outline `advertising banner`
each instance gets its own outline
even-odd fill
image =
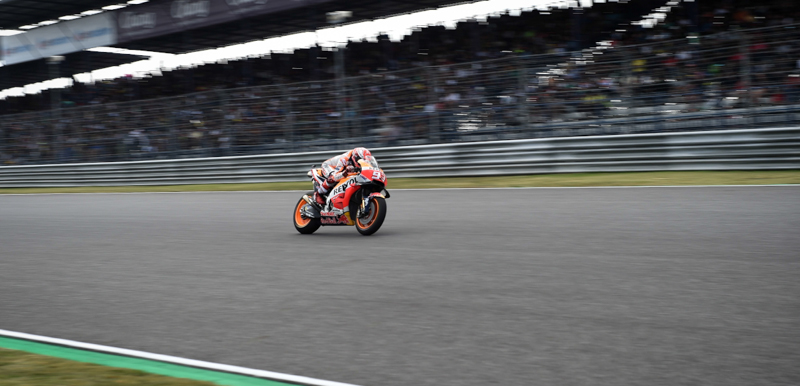
[[[34,60],[46,57],[80,51],[90,48],[115,44],[116,39],[113,22],[113,17],[109,14],[100,14],[38,28],[16,35],[2,37],[2,54],[1,59],[8,65]]]
[[[117,11],[115,17],[119,42],[125,42],[218,24],[242,18],[266,14],[325,2],[331,0],[164,0],[130,7]]]

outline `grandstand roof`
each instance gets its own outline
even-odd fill
[[[56,20],[62,16],[78,14],[85,11],[95,9],[100,9],[105,6],[125,3],[125,0],[85,0],[81,1],[67,0],[0,0],[0,29],[17,29],[22,26],[29,25],[33,25],[46,20]]]
[[[86,0],[82,1],[66,0],[0,0],[0,29],[10,29],[14,30],[26,25],[34,25],[45,20],[57,20],[62,16],[79,14],[82,12],[107,6],[125,3],[125,0]],[[65,55],[65,60],[60,66],[60,76],[68,76],[111,66],[128,63],[145,57],[84,51]],[[51,73],[45,58],[35,61],[0,67],[0,90],[14,87],[18,87],[51,79]]]
[[[66,59],[59,64],[58,77],[70,77],[75,74],[86,73],[97,69],[115,66],[147,58],[143,56],[86,51],[81,51],[63,55]],[[0,67],[0,90],[16,87],[21,87],[26,85],[45,81],[53,78],[49,65],[46,59],[37,60],[8,66]]]
[[[355,22],[430,9],[447,5],[471,2],[462,0],[333,0],[312,6],[258,16],[198,29],[119,44],[114,47],[169,53],[183,53],[247,42],[304,31],[310,31],[327,26],[326,13],[336,11],[352,11],[352,16],[348,22]],[[69,0],[0,0],[0,29],[16,29],[23,25],[35,24],[45,20],[54,20],[61,16],[75,14],[91,9],[99,9],[105,6],[124,3],[124,0],[87,0],[78,2]],[[65,55],[66,59],[60,66],[60,76],[65,77],[102,68],[128,63],[145,58],[137,56],[84,51]],[[0,90],[52,79],[45,59],[0,67]]]
[[[273,13],[216,25],[209,27],[116,45],[118,47],[131,49],[172,53],[177,54],[263,39],[303,31],[312,31],[329,25],[326,20],[326,12],[351,11],[353,16],[347,22],[355,22],[425,10],[453,4],[474,2],[479,0],[416,0],[412,1],[400,0],[334,0],[311,6]]]

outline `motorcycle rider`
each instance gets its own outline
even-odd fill
[[[373,156],[370,151],[363,147],[357,147],[351,150],[327,160],[321,165],[322,176],[312,170],[311,173],[315,189],[313,200],[321,207],[325,205],[326,201],[326,196],[330,189],[335,186],[342,179],[347,175],[354,172],[359,165],[358,160]]]

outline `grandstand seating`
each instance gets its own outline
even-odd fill
[[[6,115],[0,124],[0,161],[7,164],[94,161],[245,154],[288,151],[340,145],[347,140],[371,146],[424,143],[463,140],[629,132],[632,124],[640,131],[695,130],[711,126],[738,127],[794,121],[800,92],[798,31],[792,17],[800,16],[791,4],[788,9],[755,7],[741,0],[726,9],[698,8],[698,23],[691,22],[684,7],[676,7],[663,23],[651,29],[633,28],[626,33],[609,30],[620,20],[586,15],[587,37],[610,40],[605,46],[569,52],[570,35],[558,25],[567,23],[570,13],[554,11],[551,16],[534,13],[490,19],[488,23],[466,22],[453,31],[435,27],[419,30],[401,42],[351,43],[348,47],[348,78],[341,84],[332,78],[331,60],[310,60],[327,54],[316,50],[182,70],[143,80],[124,78],[94,85],[75,85],[63,98],[77,106],[53,111]],[[694,32],[701,34],[699,39],[685,37]]]

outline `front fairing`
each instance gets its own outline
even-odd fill
[[[373,183],[385,186],[386,184],[386,176],[373,157],[368,157],[359,161],[360,171],[356,178],[356,182],[361,185]]]

